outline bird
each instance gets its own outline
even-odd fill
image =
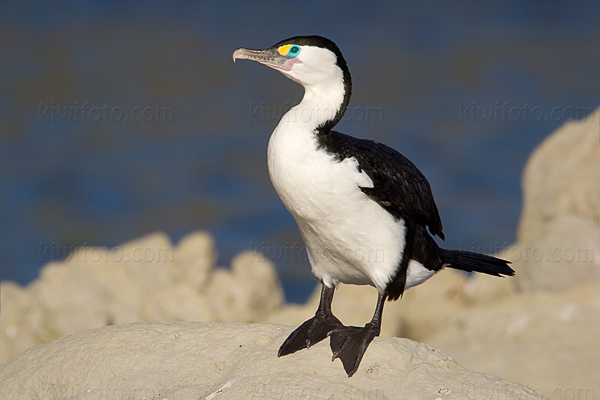
[[[312,346],[329,337],[333,361],[340,360],[349,379],[355,374],[370,343],[380,334],[383,308],[386,301],[398,300],[407,289],[419,285],[445,267],[497,276],[514,276],[508,261],[486,255],[466,251],[442,249],[432,237],[445,240],[441,219],[428,181],[415,164],[394,149],[376,141],[352,137],[333,130],[347,109],[352,91],[351,77],[346,61],[337,45],[330,39],[316,35],[291,37],[264,49],[237,48],[233,54],[233,61],[240,59],[252,60],[276,70],[304,87],[303,99],[283,116],[270,137],[267,152],[267,162],[270,179],[279,197],[296,222],[305,245],[313,276],[321,283],[320,302],[315,315],[292,332],[279,348],[278,356],[282,357]],[[372,319],[362,327],[344,325],[332,312],[331,307],[335,289],[341,284],[370,285],[378,290],[378,298]]]

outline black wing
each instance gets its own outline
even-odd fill
[[[361,187],[361,190],[397,218],[412,218],[416,223],[426,225],[431,233],[445,239],[442,229],[442,224],[437,207],[434,200],[430,185],[425,177],[412,162],[395,150],[383,144],[374,141],[356,138],[334,131],[318,134],[320,146],[341,160],[352,157],[358,161],[359,168],[369,176],[373,182],[373,188]]]

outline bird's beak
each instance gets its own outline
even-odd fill
[[[276,48],[272,48],[256,50],[252,49],[238,48],[233,54],[233,59],[234,63],[238,59],[244,59],[256,61],[269,67],[282,71],[290,71],[293,65],[300,61],[295,58],[288,57],[280,54]]]

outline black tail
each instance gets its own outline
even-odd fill
[[[441,256],[443,265],[452,268],[469,272],[478,272],[496,276],[503,276],[501,275],[513,276],[515,271],[507,265],[511,262],[486,255],[464,251],[440,249],[441,251]]]

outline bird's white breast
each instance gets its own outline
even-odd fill
[[[394,275],[403,253],[405,228],[403,221],[395,218],[361,191],[359,187],[372,187],[372,181],[366,173],[359,171],[357,159],[349,158],[339,161],[333,155],[318,147],[317,137],[311,130],[297,121],[290,121],[285,115],[270,139],[268,150],[268,164],[271,180],[282,201],[296,219],[306,245],[314,276],[330,287],[339,283],[370,284],[382,290]]]

